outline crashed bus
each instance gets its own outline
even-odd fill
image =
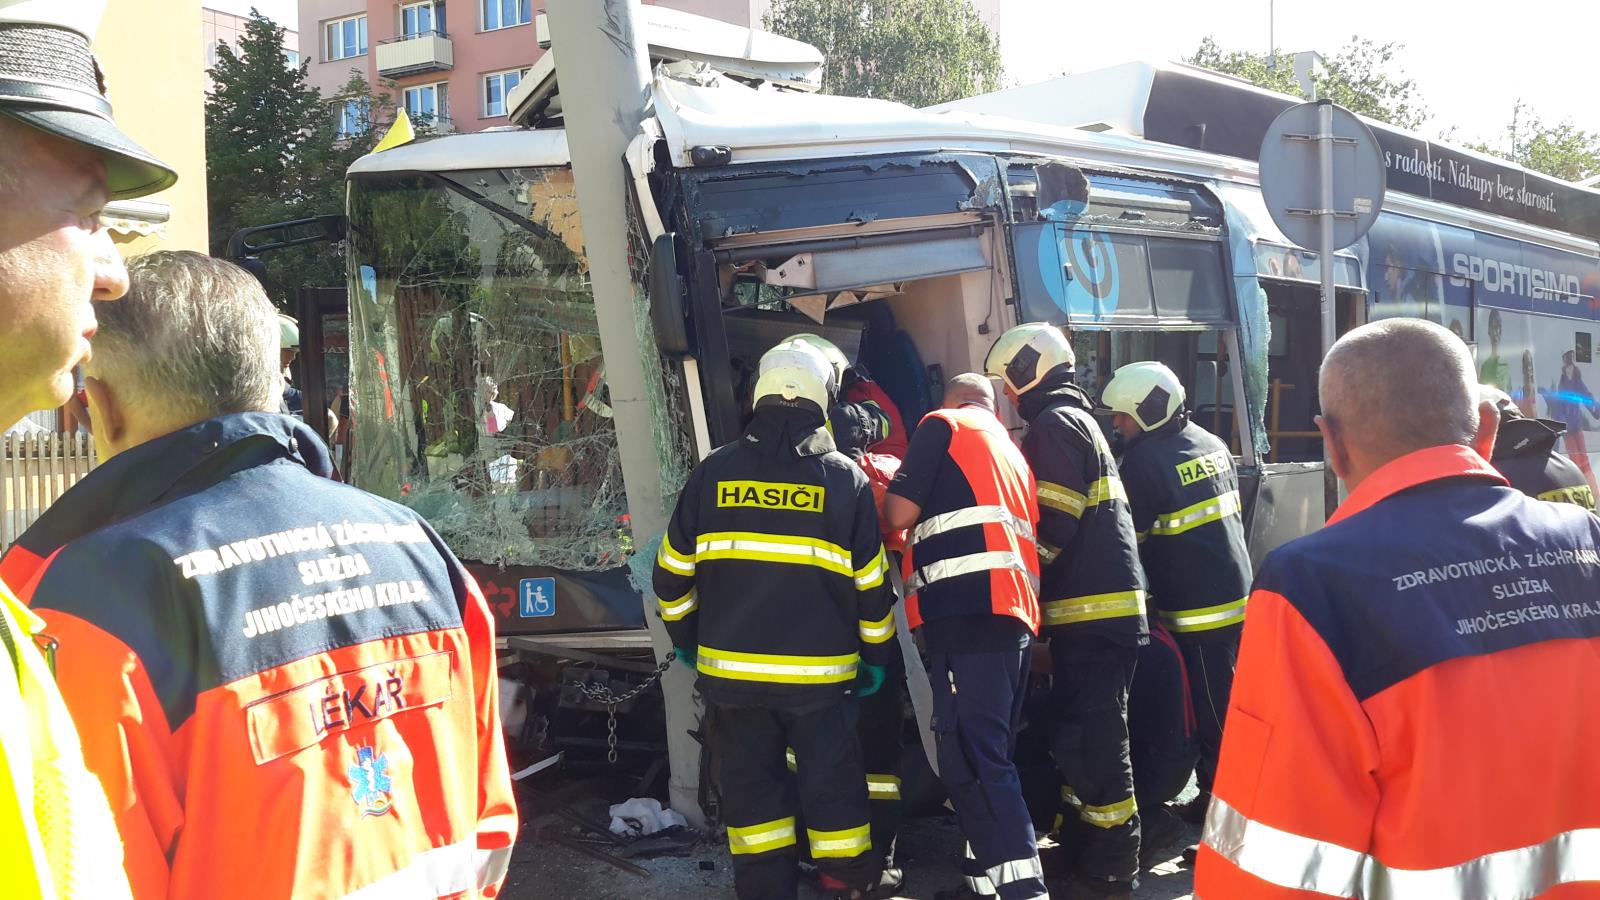
[[[1246,531],[1254,559],[1323,521],[1316,385],[1320,353],[1320,265],[1334,266],[1339,332],[1380,316],[1422,316],[1450,327],[1474,346],[1483,380],[1504,387],[1527,412],[1580,423],[1566,447],[1589,469],[1584,436],[1597,408],[1587,387],[1600,274],[1600,194],[1380,126],[1390,170],[1387,206],[1369,236],[1327,262],[1288,243],[1266,213],[1253,160],[1268,122],[1295,99],[1188,67],[1134,64],[925,109],[816,93],[821,56],[801,44],[649,7],[653,108],[617,172],[629,186],[628,240],[634,314],[656,414],[652,448],[669,498],[698,459],[741,434],[759,354],[788,335],[813,331],[833,341],[891,395],[909,427],[937,403],[946,377],[980,369],[992,341],[1014,323],[1048,320],[1070,332],[1082,385],[1094,395],[1119,365],[1160,359],[1184,380],[1192,419],[1228,442],[1238,458]],[[550,749],[660,753],[660,695],[645,691],[612,710],[607,702],[655,672],[645,620],[653,535],[632,532],[553,59],[548,55],[512,96],[512,127],[423,139],[358,160],[348,175],[348,324],[332,303],[317,307],[329,371],[346,366],[353,413],[340,456],[351,482],[418,510],[482,583],[533,709],[513,726]]]

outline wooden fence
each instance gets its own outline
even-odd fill
[[[96,461],[92,437],[84,434],[22,434],[8,433],[0,450],[0,550],[10,546],[59,496],[95,467]]]

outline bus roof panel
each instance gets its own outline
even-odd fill
[[[564,129],[538,131],[526,130],[489,131],[422,139],[391,149],[362,156],[348,169],[351,176],[397,172],[420,171],[432,172],[483,169],[567,166],[570,162]]]
[[[941,111],[1007,115],[1054,127],[1088,128],[1118,132],[1158,142],[1245,160],[1256,161],[1263,136],[1277,115],[1302,99],[1262,89],[1241,80],[1189,65],[1135,62],[963,99],[932,108]],[[1600,192],[1535,172],[1508,161],[1425,138],[1381,122],[1368,120],[1385,155],[1390,190],[1572,233],[1600,238]]]

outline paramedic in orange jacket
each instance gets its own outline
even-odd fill
[[[493,897],[505,874],[518,825],[499,724],[492,618],[473,580],[420,517],[398,505],[331,480],[327,449],[305,424],[278,414],[277,318],[255,279],[238,267],[194,253],[176,251],[133,260],[127,299],[103,307],[85,385],[103,464],[68,491],[19,541],[0,566],[55,639],[58,680],[81,733],[87,763],[106,788],[126,848],[125,864],[135,897],[334,898],[348,896]]]
[[[1249,609],[1196,878],[1196,895],[1217,900],[1268,898],[1559,898],[1600,896],[1600,765],[1600,718],[1590,712],[1600,680],[1600,521],[1576,505],[1541,502],[1510,488],[1488,462],[1497,421],[1479,411],[1469,349],[1446,329],[1417,319],[1390,319],[1358,328],[1335,344],[1321,368],[1319,425],[1349,496],[1325,528],[1273,551],[1259,570]]]

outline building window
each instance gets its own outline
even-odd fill
[[[528,68],[488,74],[484,78],[484,117],[495,117],[508,115],[509,110],[509,96],[529,70]]]
[[[481,0],[483,28],[485,31],[527,24],[532,21],[530,0]]]
[[[344,101],[336,104],[337,126],[337,134],[342,139],[351,138],[365,133],[369,129],[370,109],[370,98],[358,98]]]
[[[447,82],[438,83],[406,88],[404,92],[404,101],[407,114],[415,123],[425,125],[433,124],[448,119],[447,90]]]
[[[300,62],[300,56],[298,52],[293,50],[285,50],[285,60],[287,67],[292,69],[297,68]]]
[[[443,35],[443,11],[432,2],[424,2],[407,5],[401,8],[401,35],[403,39],[410,39],[437,32]]]
[[[368,39],[367,16],[361,15],[325,23],[325,56],[328,61],[338,60],[365,55],[368,51]]]

